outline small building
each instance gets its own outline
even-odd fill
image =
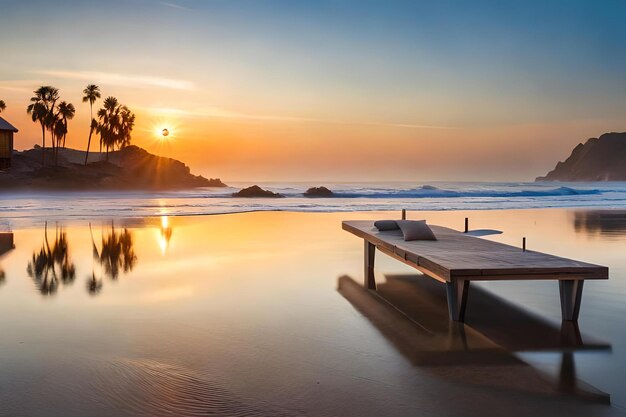
[[[13,134],[19,131],[4,119],[0,116],[0,170],[5,170],[11,168],[11,161],[13,149]]]

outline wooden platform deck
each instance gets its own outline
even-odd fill
[[[561,298],[561,306],[564,320],[577,320],[579,312],[584,280],[593,279],[608,279],[608,267],[578,261],[534,251],[524,251],[520,248],[471,236],[451,229],[439,226],[431,226],[438,241],[415,241],[405,242],[400,230],[380,232],[375,228],[372,221],[344,221],[342,225],[343,229],[365,240],[365,287],[372,289],[376,288],[373,269],[375,249],[417,269],[427,275],[446,284],[450,317],[454,320],[463,321],[469,283],[473,281],[504,280],[558,280]]]

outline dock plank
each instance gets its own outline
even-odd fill
[[[387,254],[392,253],[398,258],[422,271],[430,271],[439,279],[450,281],[454,279],[468,279],[473,281],[530,279],[541,280],[571,280],[608,279],[608,267],[592,264],[534,251],[524,251],[520,248],[472,236],[441,226],[431,226],[438,241],[404,241],[402,234],[398,231],[378,231],[374,226],[372,221],[344,221],[342,225],[343,229],[372,243],[380,249],[384,249]]]

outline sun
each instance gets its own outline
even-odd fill
[[[180,139],[184,129],[178,120],[171,118],[159,118],[154,120],[147,126],[145,131],[156,143],[160,143],[163,145],[176,142]]]
[[[165,140],[172,136],[172,129],[171,127],[161,126],[163,125],[155,127],[154,133],[156,137],[162,140]]]

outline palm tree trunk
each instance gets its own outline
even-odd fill
[[[90,99],[90,130],[89,134],[88,143],[85,160],[85,166],[87,165],[90,147],[90,144],[93,131],[92,127],[93,119],[93,104]]]
[[[94,130],[90,128],[90,131],[88,141],[88,145],[85,160],[85,167],[87,164],[89,154],[90,144],[93,131]]]
[[[42,166],[46,165],[45,164],[45,128],[43,123],[41,123],[42,129]]]
[[[53,132],[51,130],[51,135],[52,151],[52,155],[54,159],[54,165],[56,165],[56,153],[55,148],[56,150],[55,143],[55,136]]]

